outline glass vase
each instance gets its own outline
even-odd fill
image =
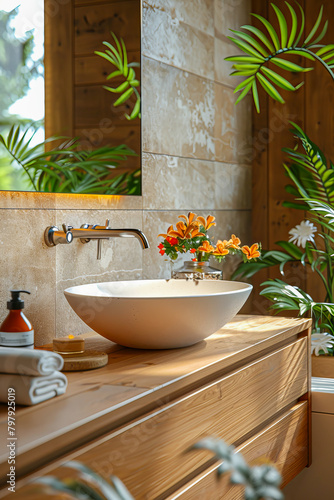
[[[201,262],[185,261],[182,268],[177,269],[172,271],[172,279],[201,280],[219,280],[223,279],[223,274],[221,270],[214,268],[210,266],[209,262]]]

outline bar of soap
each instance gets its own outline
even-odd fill
[[[55,352],[62,353],[81,353],[85,351],[84,339],[79,339],[74,337],[72,338],[68,338],[54,339],[53,342],[53,349]]]

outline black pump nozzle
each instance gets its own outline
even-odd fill
[[[24,308],[24,302],[20,297],[20,293],[25,293],[30,294],[30,292],[25,290],[12,290],[10,291],[12,298],[11,300],[7,302],[7,309],[12,310],[19,310]]]

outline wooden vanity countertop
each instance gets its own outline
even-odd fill
[[[146,413],[154,410],[184,394],[217,378],[279,347],[294,341],[299,335],[311,328],[311,320],[265,316],[237,315],[230,323],[206,339],[190,347],[170,350],[139,350],[122,347],[107,340],[96,334],[84,334],[86,348],[109,353],[109,361],[107,366],[95,370],[66,373],[69,385],[65,394],[34,406],[16,408],[17,466],[20,476],[29,473],[46,463]],[[7,405],[0,403],[0,434],[2,438],[0,461],[0,476],[3,480],[8,471],[8,451],[4,445],[7,434]],[[160,328],[157,324],[157,336]]]

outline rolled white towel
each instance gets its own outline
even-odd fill
[[[20,348],[0,347],[0,373],[6,373],[28,375],[34,376],[35,375],[47,375],[51,374],[55,371],[61,370],[64,364],[64,360],[59,354],[49,351]]]
[[[7,403],[8,401],[8,389],[15,389],[15,403],[21,405],[33,405],[65,393],[67,386],[67,378],[63,373],[56,371],[50,375],[33,377],[25,375],[11,374],[0,374],[0,402]],[[10,394],[14,394],[11,390]]]

